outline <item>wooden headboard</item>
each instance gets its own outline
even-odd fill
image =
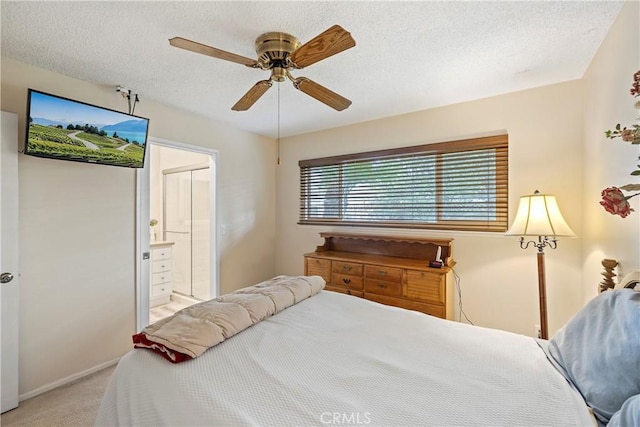
[[[619,265],[616,259],[603,259],[601,262],[604,269],[602,273],[603,279],[600,284],[599,289],[601,293],[607,290],[612,289],[616,286],[616,282],[612,279],[618,275],[613,270]],[[624,276],[620,282],[621,286],[625,288],[640,290],[640,270],[635,270]]]

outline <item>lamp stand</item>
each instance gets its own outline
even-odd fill
[[[531,244],[537,248],[537,256],[538,274],[539,296],[540,322],[540,338],[547,340],[548,338],[547,306],[546,299],[546,288],[545,267],[544,248],[549,247],[556,250],[557,244],[555,237],[550,238],[546,236],[538,236],[537,241],[525,241],[524,237],[520,237],[520,245],[522,249],[527,249]]]
[[[547,310],[546,295],[545,264],[545,259],[543,250],[539,250],[537,254],[538,274],[539,296],[540,320],[541,335],[540,338],[544,339],[548,339]]]

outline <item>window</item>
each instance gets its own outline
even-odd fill
[[[300,224],[394,227],[486,231],[506,231],[508,218],[508,135],[464,140],[300,161]]]

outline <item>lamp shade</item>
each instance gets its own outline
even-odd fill
[[[521,196],[516,216],[506,235],[533,236],[547,236],[574,237],[575,235],[564,219],[559,209],[555,196],[547,194],[540,194],[537,190],[533,195]]]

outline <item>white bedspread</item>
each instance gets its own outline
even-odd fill
[[[514,425],[588,426],[595,424],[580,396],[550,363],[534,339],[501,331],[469,326],[326,291],[316,295],[249,328],[190,361],[175,365],[150,351],[142,349],[133,350],[121,360],[110,382],[98,414],[96,425],[197,426],[222,426],[255,425],[263,426],[344,425],[396,426],[459,425]]]

